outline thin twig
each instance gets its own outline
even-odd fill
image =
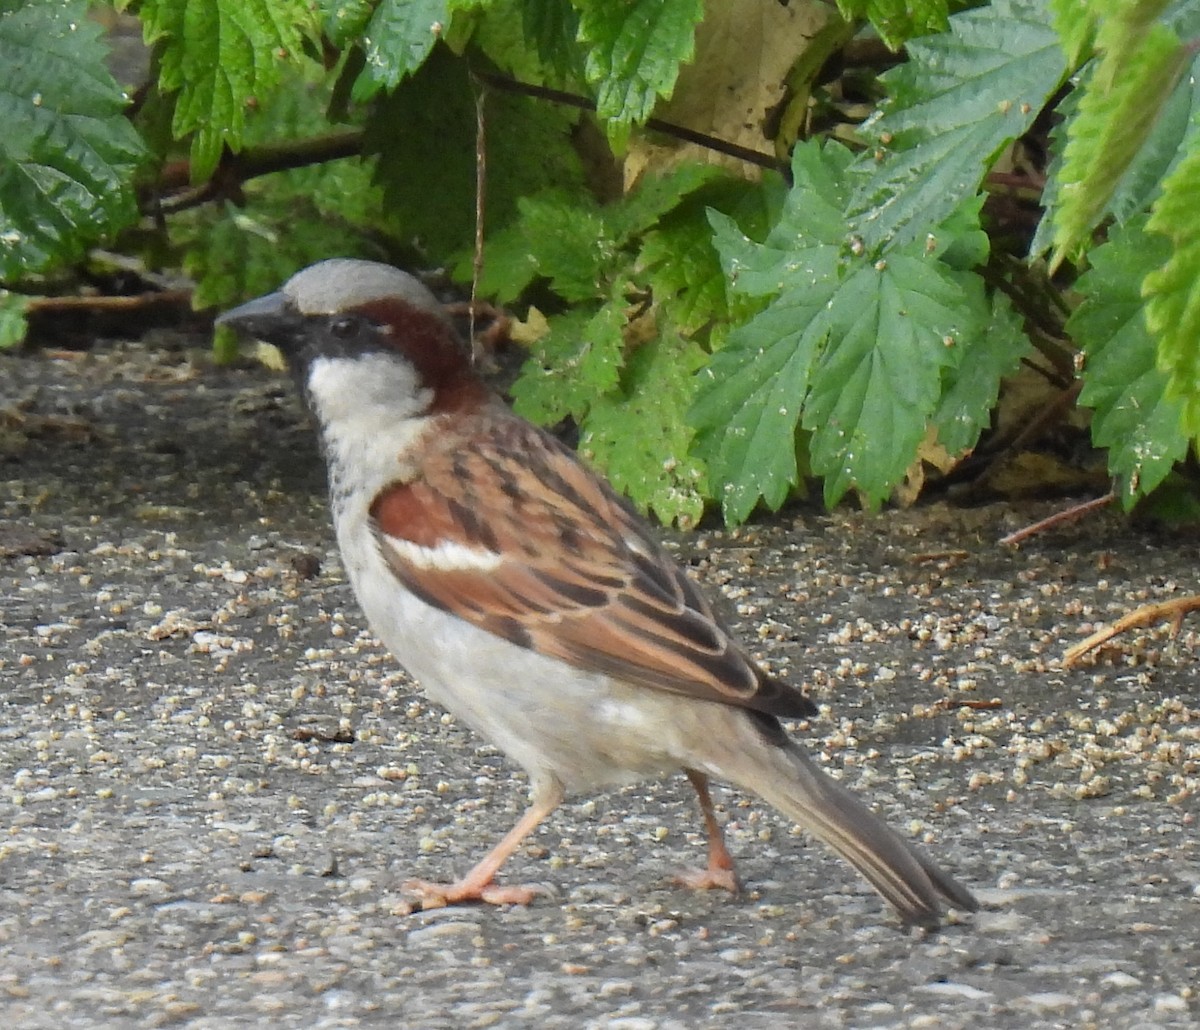
[[[1189,612],[1200,611],[1200,595],[1193,595],[1168,601],[1144,605],[1125,615],[1112,625],[1097,631],[1079,643],[1069,648],[1063,655],[1062,664],[1064,668],[1070,668],[1084,655],[1100,646],[1117,635],[1130,629],[1146,627],[1170,618],[1172,637],[1177,636],[1181,628],[1183,619]]]
[[[912,563],[921,563],[946,560],[953,561],[960,561],[969,557],[969,551],[960,549],[951,549],[918,553],[907,556],[907,560]]]
[[[771,155],[655,118],[648,118],[644,124],[646,128],[758,166],[787,173],[790,164]],[[524,82],[504,76],[488,73],[479,73],[479,77],[488,84],[504,91],[516,93],[583,110],[595,111],[596,105],[592,100],[570,93]]]
[[[1062,390],[1047,404],[1040,406],[1035,414],[1006,446],[1006,450],[1017,451],[1029,441],[1035,438],[1040,431],[1048,425],[1053,424],[1063,417],[1073,405],[1083,387],[1083,380],[1076,380]]]
[[[1084,516],[1111,504],[1116,498],[1115,490],[1098,498],[1072,506],[1005,536],[1000,539],[999,544],[1009,546],[1016,546],[1031,537],[1061,524]]]
[[[1002,708],[1004,703],[1000,698],[986,699],[974,699],[950,698],[946,697],[936,700],[932,707],[937,710],[948,710],[958,708],[966,708],[974,710],[990,710]]]
[[[247,149],[237,154],[226,151],[213,174],[207,182],[191,185],[191,164],[185,160],[167,163],[158,179],[142,192],[138,202],[143,213],[169,213],[201,205],[212,200],[227,198],[240,203],[242,184],[263,175],[360,155],[364,134],[360,129]]]
[[[474,360],[475,349],[477,294],[483,268],[484,252],[484,224],[486,181],[486,132],[485,111],[486,85],[472,72],[472,84],[478,86],[475,97],[476,119],[476,140],[475,144],[476,166],[475,199],[475,231],[471,290],[469,304],[469,340]]]
[[[44,297],[32,298],[27,302],[26,314],[49,314],[80,311],[97,312],[134,311],[151,307],[168,306],[190,307],[192,292],[186,288],[160,291],[149,291],[134,295],[109,295]]]
[[[159,216],[195,207],[219,199],[229,199],[239,204],[243,202],[241,186],[250,180],[268,174],[361,155],[364,135],[363,130],[352,130],[247,149],[235,154],[226,150],[212,176],[203,183],[191,183],[191,162],[183,160],[168,163],[156,181],[140,192],[139,205],[143,213]],[[644,127],[755,165],[787,173],[789,164],[771,155],[655,118],[649,118]],[[485,85],[585,110],[595,110],[595,102],[583,97],[493,74],[475,72],[472,77]],[[483,148],[477,148],[477,163],[484,160]],[[476,107],[482,104],[483,96],[480,92]],[[482,113],[477,111],[477,121],[482,120]]]

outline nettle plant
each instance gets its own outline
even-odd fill
[[[530,350],[511,392],[518,411],[542,423],[575,422],[582,452],[641,507],[685,527],[715,504],[731,524],[780,505],[813,476],[831,505],[851,491],[870,507],[915,491],[924,462],[947,470],[970,454],[993,417],[1004,380],[1026,363],[1086,413],[1126,507],[1157,487],[1200,438],[1200,94],[1196,71],[1200,0],[996,0],[951,14],[946,1],[760,0],[133,0],[116,6],[138,18],[151,54],[147,81],[120,87],[106,68],[110,37],[80,0],[0,0],[0,278],[0,340],[20,339],[25,305],[53,270],[81,261],[101,241],[141,252],[147,262],[180,262],[196,282],[196,307],[218,306],[272,288],[300,266],[330,255],[368,256],[441,267],[518,316],[513,335]]]

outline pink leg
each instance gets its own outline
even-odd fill
[[[402,889],[416,896],[422,908],[434,908],[467,902],[482,902],[492,904],[529,904],[540,892],[538,888],[530,886],[502,886],[494,883],[494,876],[527,836],[560,804],[563,798],[562,790],[557,785],[549,790],[539,792],[526,812],[509,833],[479,862],[462,878],[449,885],[413,879],[404,883]]]
[[[684,871],[676,876],[676,881],[682,885],[695,889],[724,889],[736,895],[741,889],[735,872],[733,859],[725,843],[722,830],[716,818],[712,800],[708,788],[708,778],[698,771],[687,769],[685,773],[697,794],[705,824],[708,840],[708,864],[706,869]]]

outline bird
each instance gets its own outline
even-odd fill
[[[477,375],[471,353],[432,293],[418,278],[385,263],[333,257],[296,272],[280,289],[220,314],[216,323],[277,346],[295,376],[315,422],[327,468],[331,512],[342,562],[370,628],[428,696],[507,755],[529,775],[530,804],[515,826],[465,875],[451,882],[407,881],[403,889],[424,908],[468,902],[528,905],[540,889],[496,881],[500,867],[565,798],[684,773],[697,795],[707,837],[707,866],[682,877],[691,887],[738,890],[739,882],[708,787],[713,778],[757,795],[848,860],[910,926],[939,927],[947,909],[977,910],[973,894],[872,812],[852,791],[822,771],[781,723],[819,714],[805,692],[758,666],[682,567],[664,551],[647,522],[563,442],[518,415]]]

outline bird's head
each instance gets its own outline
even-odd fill
[[[219,316],[216,323],[277,346],[302,383],[308,399],[321,416],[343,407],[382,401],[407,414],[429,414],[480,401],[486,391],[471,369],[470,355],[435,296],[417,278],[386,264],[358,259],[329,259],[300,270],[277,291],[247,302]]]

